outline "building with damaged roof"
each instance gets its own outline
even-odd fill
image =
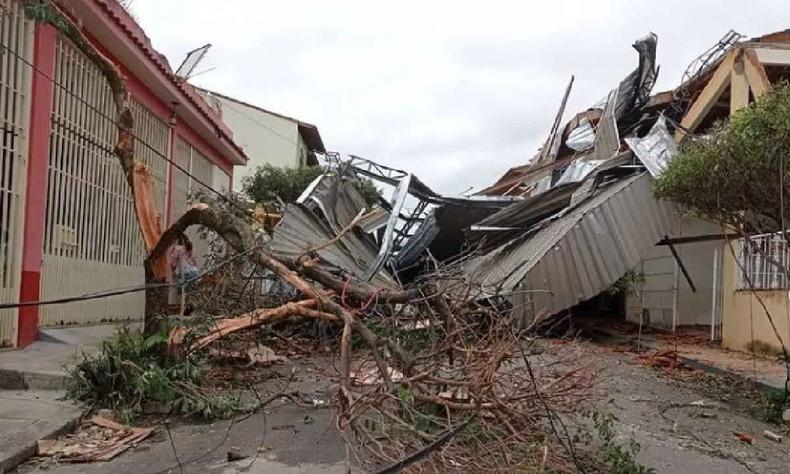
[[[734,283],[745,279],[737,272],[739,255],[728,255],[722,225],[696,217],[676,203],[655,198],[652,183],[678,151],[678,144],[690,134],[703,133],[717,120],[725,118],[770,90],[772,84],[789,76],[790,34],[781,32],[746,41],[732,31],[690,64],[681,84],[674,90],[651,94],[657,75],[657,37],[651,34],[633,43],[639,59],[636,67],[608,92],[601,101],[561,124],[574,79],[569,82],[544,144],[530,163],[508,170],[499,180],[476,195],[465,197],[441,196],[412,174],[358,157],[327,156],[336,173],[320,178],[304,193],[291,217],[280,223],[280,253],[295,255],[324,241],[333,244],[319,250],[346,275],[386,287],[409,281],[434,268],[436,261],[462,269],[466,279],[483,295],[506,300],[515,319],[526,324],[539,317],[567,312],[607,291],[629,271],[642,276],[643,281],[625,301],[626,318],[643,325],[670,330],[682,325],[709,325],[712,339],[722,339],[726,347],[744,349],[745,337],[743,307],[751,297]],[[392,198],[369,212],[351,190],[347,177],[366,177],[393,188]],[[787,279],[768,274],[762,261],[760,279],[787,302]],[[755,334],[771,335],[761,321]],[[780,250],[789,262],[786,246]],[[790,334],[785,323],[780,331]]]
[[[701,132],[771,89],[771,84],[787,76],[788,32],[780,32],[745,41],[737,33],[731,32],[692,62],[677,89],[650,95],[658,73],[656,58],[657,37],[651,34],[633,43],[638,55],[638,66],[592,107],[577,113],[561,126],[573,82],[571,78],[543,146],[529,163],[508,170],[500,179],[471,198],[437,199],[409,185],[410,189],[425,206],[416,206],[411,215],[393,212],[390,219],[410,222],[409,232],[387,229],[399,244],[380,250],[390,267],[401,276],[413,275],[421,259],[428,255],[441,261],[459,261],[471,283],[493,296],[506,296],[516,319],[527,322],[538,316],[567,311],[609,289],[628,270],[644,276],[644,283],[627,300],[627,319],[667,330],[687,324],[710,326],[712,339],[723,338],[725,346],[743,349],[740,309],[746,296],[733,287],[735,260],[724,252],[726,242],[720,224],[701,219],[674,203],[654,198],[651,182],[678,151],[678,144],[686,134]],[[372,178],[386,177],[394,185],[410,174],[403,172],[396,176],[356,163],[356,170]]]
[[[746,265],[743,242],[736,242],[737,254],[728,251],[721,224],[694,217],[693,212],[654,198],[650,183],[677,152],[677,144],[691,134],[704,133],[712,124],[731,115],[770,90],[772,84],[788,78],[790,53],[790,33],[783,31],[744,41],[732,31],[690,64],[679,87],[671,91],[627,98],[632,107],[618,107],[619,88],[630,80],[644,94],[656,76],[639,71],[652,62],[648,55],[655,49],[640,48],[640,67],[608,95],[607,102],[576,114],[561,130],[556,119],[545,145],[529,164],[511,169],[481,194],[525,195],[528,199],[487,218],[467,229],[472,241],[495,243],[492,249],[468,262],[468,277],[493,291],[509,293],[516,316],[528,320],[540,314],[551,314],[568,309],[608,289],[628,269],[644,276],[644,284],[627,298],[627,316],[630,321],[671,330],[680,325],[708,325],[713,339],[721,339],[723,346],[744,351],[755,338],[775,347],[779,344],[767,319],[754,316],[755,298],[743,285],[746,278],[759,282],[773,313],[786,316],[787,283],[780,270],[765,259]],[[775,236],[757,236],[779,261],[789,261],[786,245]],[[787,317],[779,317],[779,332],[790,341]],[[558,116],[562,115],[570,84]]]

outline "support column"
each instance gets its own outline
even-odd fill
[[[24,219],[24,237],[22,259],[22,273],[20,295],[20,303],[40,300],[40,289],[47,193],[48,162],[54,86],[50,78],[54,77],[57,31],[49,25],[37,24],[35,34],[33,63],[36,66],[32,72],[31,106],[29,136],[29,148],[25,214]],[[38,337],[38,319],[39,311],[37,305],[19,308],[17,346],[21,348],[33,343]]]
[[[174,220],[172,214],[172,205],[174,186],[173,180],[174,178],[174,166],[172,162],[176,159],[175,153],[177,137],[175,126],[171,125],[169,129],[169,145],[168,154],[170,161],[168,163],[168,174],[166,200],[166,208],[162,220],[163,228],[166,229],[170,227]]]

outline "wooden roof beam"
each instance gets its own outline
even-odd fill
[[[764,66],[760,61],[755,51],[751,49],[747,49],[744,54],[744,71],[755,99],[770,91],[772,87],[770,81],[767,76]]]
[[[753,50],[757,58],[762,65],[781,66],[786,66],[790,65],[790,50],[786,49],[770,48],[754,48]]]
[[[682,119],[680,123],[681,127],[676,131],[675,138],[679,143],[686,135],[685,129],[693,132],[704,119],[718,100],[731,81],[732,72],[736,57],[743,51],[739,49],[733,49],[727,54],[697,98]]]
[[[750,88],[745,71],[745,62],[743,54],[739,54],[735,60],[731,74],[730,101],[729,108],[730,112],[730,116],[734,115],[737,111],[748,106],[750,97]]]

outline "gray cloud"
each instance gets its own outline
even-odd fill
[[[731,27],[750,36],[783,29],[790,10],[786,0],[757,0],[745,7],[741,1],[663,2],[604,1],[600,2],[557,0],[549,2],[497,1],[484,2],[406,1],[383,5],[378,2],[348,1],[335,2],[263,0],[136,0],[131,9],[157,46],[177,66],[186,51],[210,41],[214,46],[205,65],[217,69],[194,78],[196,83],[318,125],[329,148],[359,155],[412,171],[440,192],[459,193],[473,185],[477,190],[490,184],[509,167],[525,163],[545,138],[570,74],[577,76],[565,118],[597,101],[636,65],[637,56],[629,45],[650,30],[658,34],[661,71],[656,91],[675,87],[686,65]]]

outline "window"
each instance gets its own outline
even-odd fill
[[[788,289],[788,279],[785,270],[790,262],[787,240],[779,233],[751,237],[747,240],[742,238],[737,241],[738,257],[739,262],[738,271],[737,290],[749,290],[752,286],[756,289]]]

